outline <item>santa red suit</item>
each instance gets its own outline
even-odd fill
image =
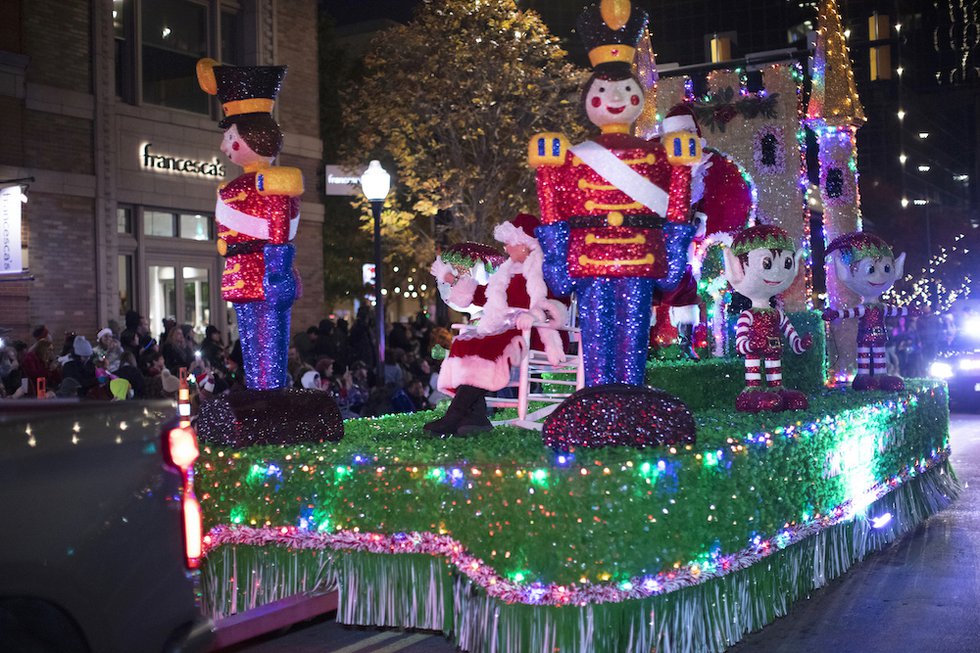
[[[471,303],[484,309],[474,332],[458,336],[453,342],[448,356],[441,366],[438,384],[439,391],[452,395],[459,386],[469,385],[488,391],[499,391],[510,383],[512,367],[519,365],[526,352],[526,345],[520,328],[533,322],[545,322],[558,326],[565,324],[567,313],[565,305],[550,295],[542,274],[542,252],[533,234],[538,222],[533,216],[519,215],[514,221],[498,225],[494,233],[496,239],[508,245],[526,245],[530,250],[523,262],[509,257],[490,277],[485,287],[464,279],[454,289],[453,298],[456,303]],[[561,333],[552,328],[537,327],[532,330],[531,345],[533,349],[542,349],[554,364],[564,359],[564,342]]]

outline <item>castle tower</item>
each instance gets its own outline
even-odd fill
[[[819,26],[812,73],[812,89],[805,122],[816,135],[819,145],[820,191],[824,211],[823,216],[824,235],[827,243],[843,233],[861,230],[860,194],[858,186],[856,132],[867,120],[858,95],[836,0],[821,0],[819,10]],[[833,336],[828,343],[832,371],[841,371],[853,366],[855,359],[855,325],[853,320],[836,323],[832,328]],[[861,299],[839,284],[832,265],[827,264],[826,269],[828,305],[846,308],[856,305]]]

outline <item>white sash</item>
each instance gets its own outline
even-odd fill
[[[216,219],[226,228],[257,239],[269,240],[269,228],[267,219],[247,214],[228,205],[219,199],[216,205]],[[289,233],[289,240],[293,240],[297,232],[300,216],[298,214],[290,220]]]
[[[609,150],[594,141],[586,141],[570,148],[570,151],[606,180],[635,201],[643,205],[659,216],[666,217],[669,199],[668,193],[630,167]]]

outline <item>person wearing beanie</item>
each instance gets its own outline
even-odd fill
[[[440,437],[463,436],[493,428],[487,418],[486,393],[503,389],[510,381],[512,367],[518,365],[527,352],[521,330],[537,322],[557,326],[565,325],[567,315],[567,307],[550,295],[542,270],[542,251],[534,233],[539,220],[532,215],[520,214],[510,221],[499,224],[494,231],[495,238],[503,244],[508,257],[490,277],[485,288],[485,300],[481,317],[474,334],[462,334],[453,341],[447,358],[441,365],[438,382],[439,391],[454,397],[445,416],[424,425],[425,430]],[[543,349],[552,363],[556,364],[564,360],[564,340],[555,328],[535,328],[532,332],[532,349]],[[458,297],[462,304],[473,303],[473,297]],[[475,294],[476,282],[470,294]]]
[[[45,340],[51,340],[49,331],[45,325],[39,325],[32,331],[32,335],[35,341]]]
[[[93,347],[84,336],[75,336],[72,345],[72,349],[69,360],[62,367],[63,378],[73,378],[79,385],[79,396],[85,397],[90,389],[98,384],[95,365],[92,359],[93,355]]]
[[[770,307],[770,299],[791,287],[799,271],[805,254],[781,228],[768,225],[757,225],[744,230],[735,237],[730,248],[724,249],[725,276],[733,288],[751,301],[751,307],[739,314],[735,331],[735,350],[745,358],[745,388],[736,399],[736,410],[747,412],[798,410],[808,408],[808,399],[802,392],[785,389],[782,384],[781,361],[783,345],[782,336],[787,339],[793,352],[799,356],[813,344],[811,334],[800,337],[782,310]]]

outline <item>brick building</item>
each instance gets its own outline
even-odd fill
[[[25,273],[0,275],[0,325],[19,338],[29,334],[30,326],[44,322],[56,336],[68,328],[90,336],[131,307],[148,317],[156,334],[165,315],[195,326],[200,334],[209,323],[236,337],[235,313],[220,297],[223,261],[216,251],[213,215],[216,186],[240,172],[220,155],[219,104],[197,87],[194,65],[204,55],[232,64],[285,64],[290,68],[275,113],[285,135],[280,164],[302,168],[307,183],[297,239],[297,267],[305,280],[304,295],[293,307],[294,325],[316,324],[323,310],[323,204],[315,188],[322,155],[318,115],[316,0],[24,0],[6,3],[0,33],[0,184],[31,177],[21,230]]]

